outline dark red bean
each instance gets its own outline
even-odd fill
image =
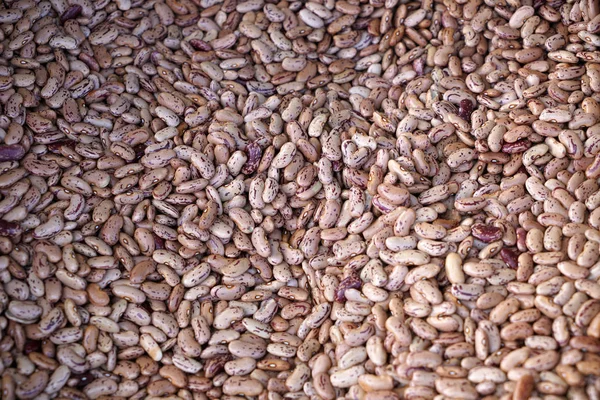
[[[38,340],[33,340],[27,339],[24,345],[23,352],[26,356],[27,355],[33,352],[40,352],[41,350],[42,342]]]
[[[503,235],[503,231],[499,228],[494,226],[482,224],[474,224],[472,227],[472,235],[479,240],[485,243],[490,243],[501,239]]]
[[[4,237],[20,235],[22,233],[22,229],[19,223],[13,222],[9,222],[4,220],[0,220],[0,236],[4,236]]]
[[[76,18],[81,14],[82,10],[82,6],[77,4],[73,4],[66,10],[63,13],[60,18],[61,23],[63,23],[67,21],[68,20]]]
[[[10,145],[0,145],[0,162],[9,161],[17,161],[21,160],[24,156],[26,152],[24,147],[18,144],[14,144]]]
[[[133,148],[133,149],[135,153],[135,157],[134,159],[135,161],[139,161],[145,154],[145,149],[147,146],[143,144],[140,144],[134,147]]]
[[[468,99],[464,99],[460,101],[458,113],[459,116],[466,121],[470,121],[470,118],[472,113],[474,109],[473,103],[469,100]]]
[[[72,378],[77,379],[77,382],[76,387],[78,388],[82,388],[86,386],[96,379],[92,373],[90,371],[80,374],[72,375]]]
[[[204,366],[205,376],[207,378],[212,378],[218,374],[223,369],[225,364],[233,358],[229,353],[224,355],[220,355],[213,358],[207,360]]]
[[[514,250],[507,248],[503,248],[500,252],[500,256],[503,261],[512,269],[516,270],[518,267],[518,256],[519,256]]]
[[[360,289],[362,284],[361,280],[357,274],[352,274],[342,280],[336,290],[335,295],[335,301],[341,302],[345,302],[346,300],[345,294],[346,290],[351,289]]]
[[[209,51],[212,49],[211,45],[204,41],[200,39],[193,39],[189,40],[190,45],[195,49],[201,51]]]

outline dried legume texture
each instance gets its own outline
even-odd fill
[[[395,400],[404,399],[595,400],[600,398],[600,50],[600,21],[598,1],[394,0],[307,1],[165,0],[4,0],[0,12],[0,363],[2,399],[128,399]]]

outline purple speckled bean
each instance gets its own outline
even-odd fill
[[[509,154],[521,153],[525,151],[531,147],[531,142],[527,139],[524,138],[517,141],[513,143],[504,143],[502,147],[502,152]]]
[[[503,233],[501,229],[497,227],[492,226],[483,224],[476,224],[472,226],[472,235],[476,238],[485,243],[489,243],[502,239]]]
[[[260,148],[259,144],[255,142],[250,142],[246,147],[247,159],[246,163],[242,169],[242,174],[249,175],[256,171],[261,160],[262,153],[262,149]]]
[[[20,160],[24,157],[25,153],[24,147],[18,144],[11,145],[0,145],[0,162],[9,161],[16,161]]]
[[[68,9],[64,11],[60,18],[61,23],[63,23],[69,20],[77,18],[81,13],[82,11],[82,6],[77,4],[72,4]]]
[[[335,295],[335,300],[339,302],[345,302],[346,300],[345,294],[346,290],[353,288],[354,289],[360,289],[362,285],[362,281],[359,276],[355,274],[351,274],[342,280],[336,290]]]

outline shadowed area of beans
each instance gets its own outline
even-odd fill
[[[6,400],[600,400],[600,0],[2,0],[0,8],[0,398]]]

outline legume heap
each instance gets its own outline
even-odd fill
[[[600,6],[598,0],[309,0],[2,0],[0,10],[0,386],[2,399],[363,400],[526,400],[599,400],[600,394]]]

